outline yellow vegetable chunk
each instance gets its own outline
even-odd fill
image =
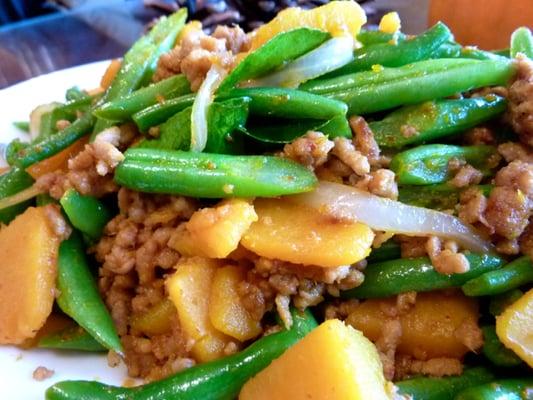
[[[393,34],[401,29],[401,21],[399,16],[397,12],[389,12],[382,17],[379,24],[379,30],[385,33]]]
[[[170,246],[185,256],[200,256],[210,258],[224,258],[237,248],[242,236],[253,222],[258,220],[252,204],[245,200],[236,198],[223,201],[211,208],[205,208],[195,212],[187,223],[183,225],[174,233],[169,242]]]
[[[354,37],[359,33],[361,26],[366,23],[366,14],[359,4],[353,1],[332,1],[327,4],[310,10],[294,7],[288,8],[278,13],[276,17],[256,30],[252,36],[251,50],[256,49],[273,37],[279,33],[302,27],[313,28],[329,32],[332,36],[347,35]]]
[[[498,337],[503,344],[514,352],[531,367],[533,368],[533,289],[531,289],[514,303],[505,309],[501,315],[496,318],[496,332]]]
[[[373,344],[358,331],[338,320],[328,320],[320,325],[244,385],[239,396],[239,400],[260,400],[264,399],[293,400],[380,400],[389,399],[386,389],[386,381],[383,375],[381,362],[377,351]]]
[[[156,335],[163,334],[171,330],[173,321],[176,315],[176,309],[172,301],[168,299],[165,299],[152,307],[142,314],[132,316],[130,323],[132,329],[140,331],[148,335]]]
[[[261,256],[301,264],[329,267],[352,264],[365,258],[369,254],[374,235],[371,229],[364,224],[339,221],[321,214],[314,210],[294,204],[286,199],[256,199],[254,206],[260,220],[252,224],[241,240],[241,244],[249,250]]]
[[[2,260],[0,264],[0,344],[20,344],[26,339],[34,337],[46,321],[52,310],[56,283],[57,269],[57,257],[60,240],[51,227],[45,207],[34,208],[30,207],[22,214],[17,217],[7,226],[0,230],[0,253]]]
[[[209,312],[211,322],[216,329],[240,341],[245,341],[253,338],[259,335],[262,331],[260,321],[254,320],[245,308],[242,303],[237,290],[239,283],[245,280],[246,274],[246,268],[238,266],[229,265],[222,268],[217,269],[214,278],[210,297]]]
[[[198,257],[182,259],[178,263],[176,272],[168,278],[165,283],[171,299],[177,310],[180,324],[187,337],[196,341],[191,352],[198,361],[205,362],[219,358],[224,355],[224,349],[231,339],[214,328],[209,319],[209,296],[216,270],[220,265],[218,261]]]
[[[460,358],[470,350],[461,340],[460,329],[473,329],[478,330],[477,321],[479,317],[476,299],[467,297],[458,291],[451,295],[441,292],[417,293],[416,302],[413,307],[399,317],[403,332],[398,347],[398,353],[412,356],[419,359],[427,359],[441,357]],[[388,299],[372,299],[362,302],[348,317],[346,322],[357,329],[361,330],[371,341],[377,341],[382,333],[383,327],[388,318],[385,311],[396,305],[396,298]]]

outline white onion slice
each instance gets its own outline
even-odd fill
[[[207,114],[210,104],[213,102],[214,94],[226,74],[226,71],[213,63],[197,93],[196,97],[192,106],[191,121],[191,139],[190,150],[193,151],[199,152],[203,151],[206,145],[208,132]]]
[[[492,245],[477,234],[473,228],[465,224],[455,217],[445,213],[420,207],[407,205],[397,201],[379,197],[349,186],[330,182],[320,182],[314,191],[306,193],[288,197],[292,201],[317,209],[321,213],[332,215],[336,218],[361,222],[376,230],[419,236],[433,235],[443,238],[453,240],[460,244],[463,248],[482,253],[491,251]]]
[[[251,83],[251,86],[280,87],[296,87],[300,84],[308,80],[318,77],[341,67],[353,60],[354,39],[350,36],[345,35],[333,38],[327,41],[320,46],[306,54],[291,62],[280,70],[256,80]]]

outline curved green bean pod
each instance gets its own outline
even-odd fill
[[[410,396],[410,400],[448,400],[453,399],[456,394],[467,388],[480,385],[492,381],[495,377],[493,373],[484,367],[477,367],[467,369],[459,376],[444,377],[440,378],[430,377],[416,377],[395,383],[399,390],[399,394]]]
[[[184,75],[176,75],[169,78],[137,90],[127,95],[108,102],[97,108],[93,113],[96,117],[117,121],[124,121],[128,119],[135,113],[161,102],[166,99],[172,99],[190,93],[190,83]]]
[[[94,339],[89,333],[79,326],[72,326],[64,329],[60,331],[43,337],[39,339],[37,346],[43,348],[80,351],[97,352],[103,352],[108,350]]]
[[[465,294],[469,296],[481,296],[501,294],[529,283],[533,281],[533,264],[529,256],[524,256],[515,260],[498,270],[489,272],[467,282],[463,285],[462,289]]]
[[[525,379],[508,379],[500,380],[468,388],[460,392],[453,400],[529,400],[533,391],[533,379],[523,378]]]
[[[470,269],[466,273],[446,275],[438,273],[433,267],[429,259],[425,257],[410,259],[401,259],[388,261],[370,265],[365,270],[365,279],[361,286],[340,293],[343,298],[375,298],[386,297],[409,291],[428,291],[461,286],[467,281],[484,273],[500,267],[505,261],[496,255],[469,253],[465,255],[470,264]]]
[[[396,173],[398,183],[410,185],[424,185],[442,183],[450,178],[449,163],[452,159],[456,159],[465,161],[487,174],[491,170],[490,157],[496,153],[496,149],[492,146],[483,145],[469,146],[462,146],[434,144],[432,145],[422,145],[402,152],[395,155],[391,160],[390,169]]]
[[[520,27],[514,31],[511,37],[510,52],[511,57],[516,57],[520,53],[533,60],[533,37],[532,33],[530,29],[526,27]]]
[[[242,156],[149,149],[128,149],[125,154],[125,160],[115,169],[115,181],[122,186],[145,192],[181,195],[204,198],[247,197],[272,197],[312,190],[317,181],[313,173],[295,162],[274,156]]]
[[[496,366],[505,367],[513,367],[522,364],[522,360],[511,350],[505,347],[500,341],[496,333],[494,325],[482,327],[482,329],[484,342],[482,351],[485,357]]]
[[[307,92],[299,90],[283,88],[273,88],[260,87],[252,88],[234,89],[223,96],[218,97],[222,100],[226,98],[245,97],[250,99],[250,113],[255,115],[271,117],[302,119],[311,119],[328,120],[333,117],[346,115],[347,108],[344,103]]]
[[[32,186],[34,182],[33,178],[23,169],[19,167],[12,167],[11,169],[0,176],[0,198],[6,198]],[[31,203],[31,201],[25,201],[25,202],[14,205],[4,209],[0,210],[0,222],[7,224],[26,209]]]
[[[373,65],[380,65],[386,67],[397,67],[430,58],[432,54],[444,43],[453,36],[447,26],[439,22],[427,31],[417,36],[400,41],[397,43],[378,43],[362,47],[354,51],[354,60],[341,68],[330,73],[324,77],[340,76],[370,69]]]
[[[487,96],[485,97],[471,98],[455,100],[440,100],[428,102],[417,105],[404,107],[391,113],[381,121],[371,122],[369,125],[378,144],[383,147],[400,148],[407,145],[420,143],[451,135],[468,129],[503,113],[506,109],[507,102],[504,98],[496,96]]]
[[[72,318],[102,345],[117,352],[122,354],[122,346],[113,321],[100,295],[93,277],[88,266],[82,241],[77,232],[73,232],[68,240],[63,241],[59,246],[57,287],[59,291],[59,295],[56,300],[61,310]]]
[[[185,95],[158,103],[139,111],[132,115],[133,120],[141,132],[147,132],[152,127],[162,124],[170,118],[188,107],[192,106],[193,103],[196,96],[194,93]]]

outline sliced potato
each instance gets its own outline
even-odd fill
[[[533,368],[533,289],[531,289],[514,303],[505,309],[503,313],[496,318],[496,329],[497,335],[502,343],[513,351],[531,367]]]
[[[284,399],[299,400],[385,400],[390,398],[386,390],[386,381],[383,375],[381,362],[377,351],[373,344],[358,331],[338,320],[328,320],[315,329],[244,385],[239,396],[240,400]]]
[[[201,256],[211,258],[224,258],[237,248],[242,236],[254,221],[257,221],[257,216],[252,205],[246,200],[236,198],[222,201],[214,207],[202,209],[194,213],[188,222],[180,227],[172,236],[169,245],[185,256]]]
[[[219,331],[211,324],[209,317],[209,296],[216,270],[220,265],[219,261],[199,257],[183,258],[178,264],[176,272],[166,280],[166,285],[169,295],[177,310],[181,326],[187,337],[195,341],[192,352],[196,359],[201,362],[210,361],[222,357],[226,346],[232,339]]]
[[[253,338],[259,335],[262,331],[260,321],[254,320],[249,314],[241,302],[237,289],[240,282],[244,280],[246,276],[246,269],[238,266],[229,265],[216,270],[210,297],[209,314],[211,322],[217,329],[226,334],[241,341],[245,341]]]
[[[243,237],[240,243],[247,249],[261,256],[300,264],[333,267],[355,263],[363,259],[369,254],[374,235],[369,227],[360,223],[349,223],[341,221],[322,215],[315,210],[306,208],[283,199],[257,199],[254,204],[259,220],[253,223]]]
[[[45,207],[30,207],[22,214],[17,217],[6,227],[0,230],[0,254],[2,259],[0,263],[0,344],[18,344],[36,335],[39,330],[45,323],[52,310],[57,274],[57,257],[60,240],[51,228]]]

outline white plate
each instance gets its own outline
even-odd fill
[[[63,352],[38,349],[26,351],[10,346],[0,346],[0,399],[11,400],[30,400],[43,399],[46,388],[58,381],[69,379],[82,379],[97,380],[111,384],[120,385],[127,376],[125,368],[122,364],[116,368],[110,368],[107,364],[106,356],[79,352]],[[101,77],[109,61],[103,61],[84,65],[59,71],[38,77],[7,88],[0,91],[0,142],[6,143],[14,138],[24,136],[11,124],[15,121],[27,120],[30,112],[37,105],[54,101],[64,101],[64,94],[67,89],[73,86],[90,89],[98,86]],[[52,377],[41,382],[35,381],[32,377],[32,373],[39,365],[55,371]]]

